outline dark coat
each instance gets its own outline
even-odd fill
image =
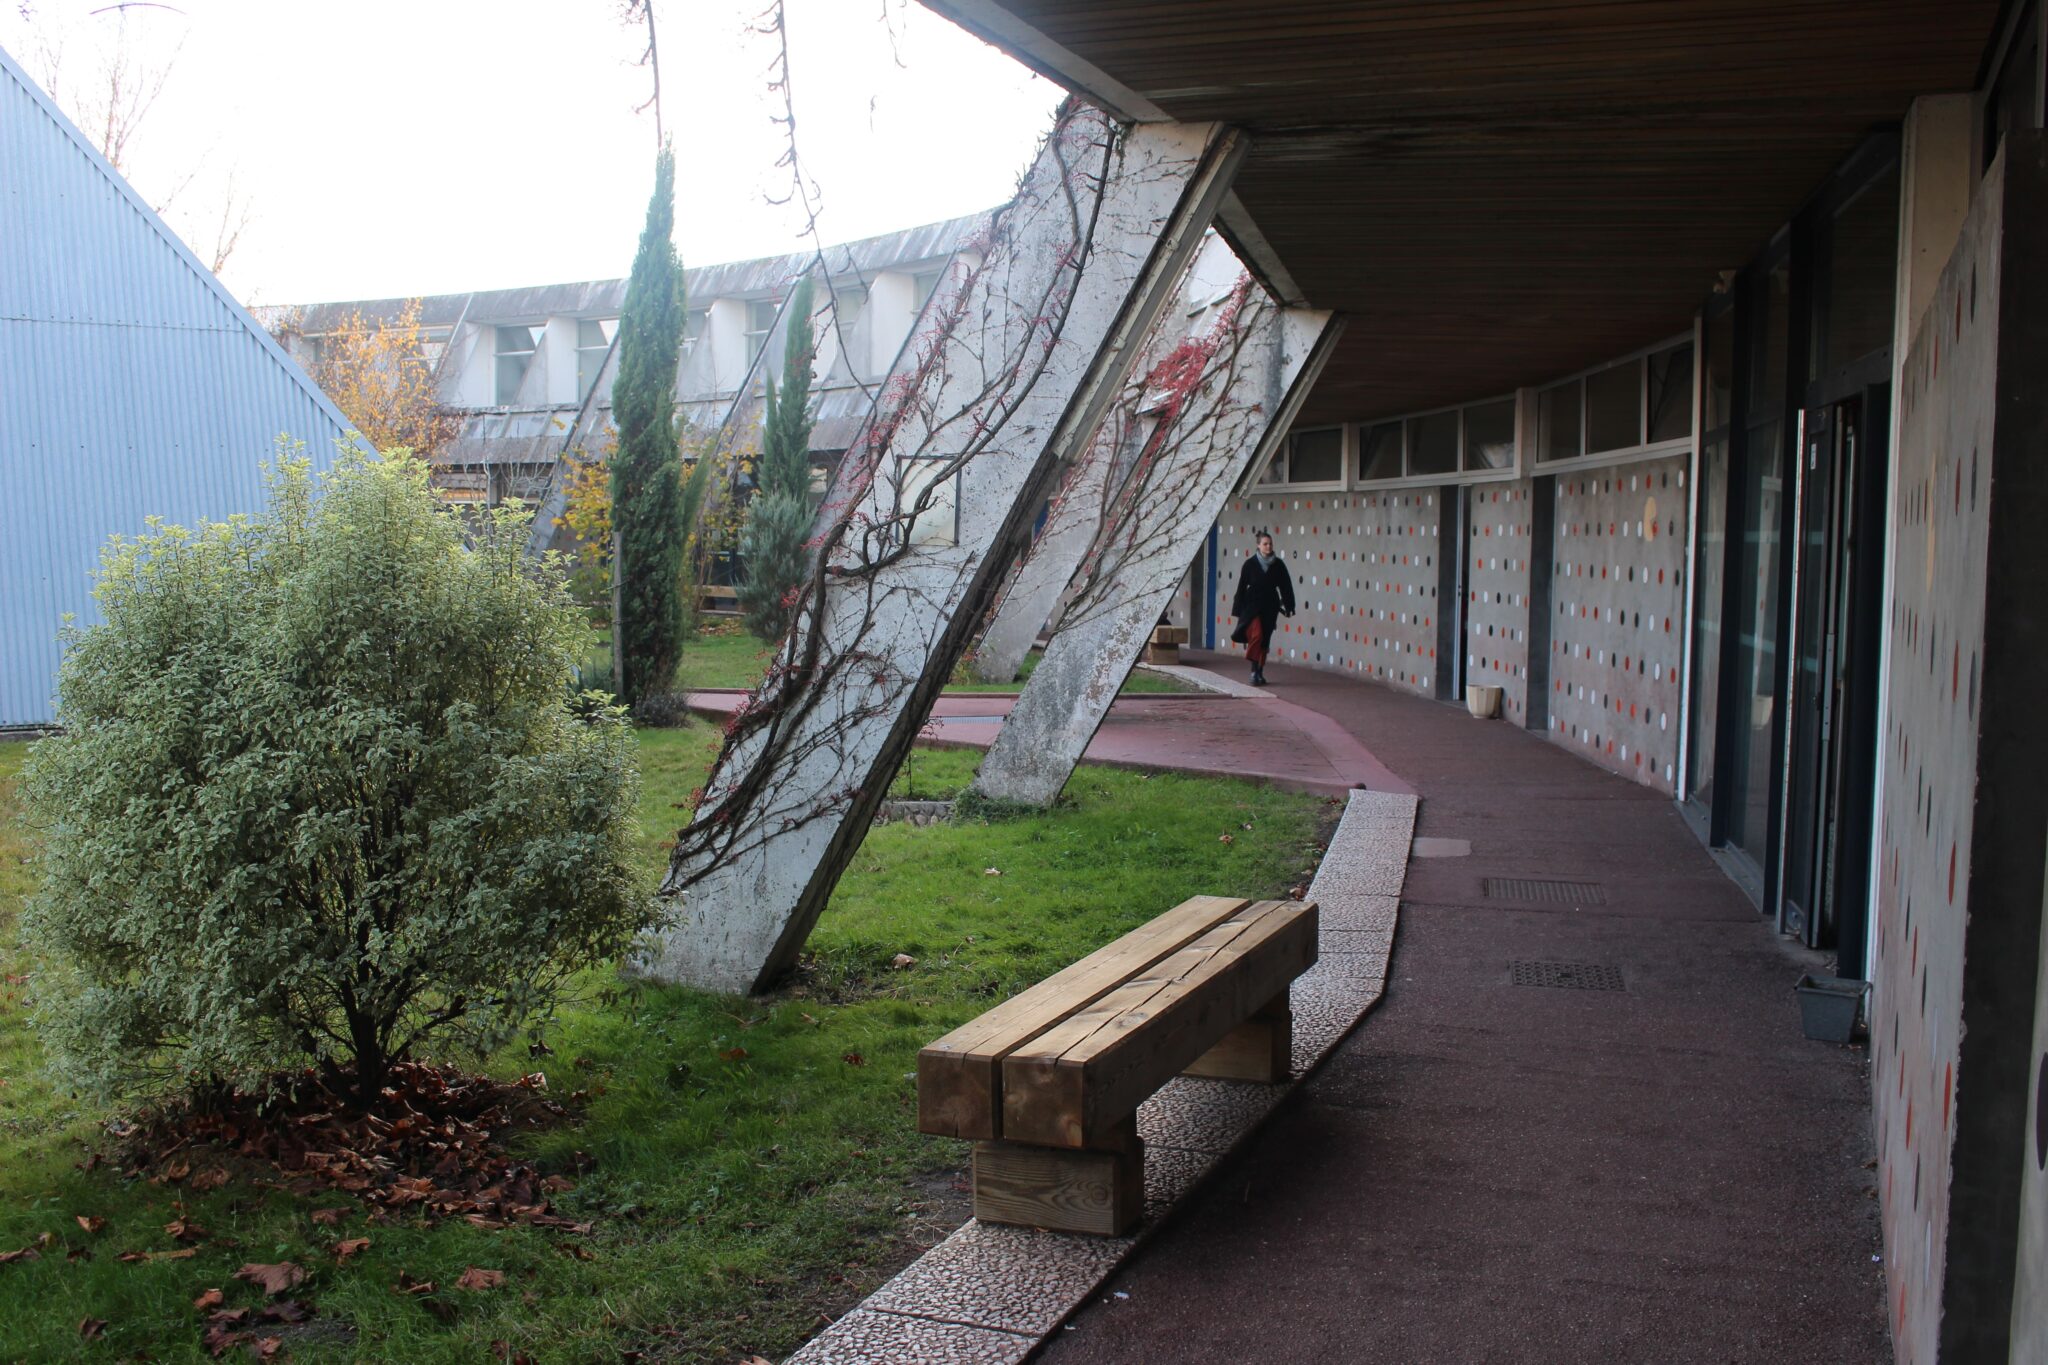
[[[1271,569],[1263,568],[1255,554],[1245,559],[1232,605],[1232,614],[1242,624],[1254,617],[1261,619],[1266,638],[1272,640],[1279,613],[1293,614],[1295,604],[1291,576],[1284,562],[1276,555]],[[1243,640],[1234,632],[1233,639]]]

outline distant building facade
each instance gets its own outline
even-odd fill
[[[687,318],[676,388],[679,413],[700,433],[729,428],[742,443],[757,424],[763,375],[779,370],[788,320],[784,306],[799,279],[814,278],[814,453],[824,461],[845,448],[932,292],[954,259],[971,252],[990,216],[982,213],[806,252],[686,269]],[[539,506],[535,537],[551,541],[563,494],[562,461],[608,448],[618,323],[627,281],[609,280],[422,297],[417,323],[442,405],[460,420],[459,434],[434,456],[436,483],[450,500],[492,505],[514,500]],[[412,300],[392,298],[263,309],[261,318],[308,373],[316,373],[323,347],[358,314],[371,328],[396,320]]]

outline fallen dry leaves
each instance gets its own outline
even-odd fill
[[[223,1304],[225,1296],[223,1291],[218,1288],[208,1288],[193,1300],[193,1308],[203,1313],[219,1307]]]
[[[269,1359],[276,1355],[282,1344],[282,1336],[259,1334],[259,1329],[270,1326],[299,1324],[311,1320],[316,1314],[312,1306],[296,1300],[282,1300],[253,1311],[247,1308],[215,1308],[209,1313],[202,1341],[210,1356],[217,1358],[232,1348],[245,1347],[260,1359]],[[220,1292],[215,1290],[201,1296],[201,1301]]]
[[[372,1244],[368,1236],[350,1239],[343,1239],[335,1244],[334,1253],[337,1262],[346,1262],[348,1258],[365,1250]]]
[[[309,1198],[332,1190],[354,1196],[377,1212],[402,1210],[429,1220],[464,1216],[483,1228],[520,1222],[586,1233],[591,1225],[554,1214],[550,1199],[575,1187],[562,1176],[545,1176],[505,1155],[499,1140],[505,1133],[552,1124],[567,1112],[546,1095],[546,1076],[536,1072],[510,1084],[470,1075],[457,1068],[402,1062],[391,1067],[378,1112],[357,1113],[351,1095],[337,1092],[323,1075],[311,1070],[277,1079],[260,1092],[241,1094],[204,1112],[167,1112],[137,1137],[142,1170],[157,1168],[159,1181],[186,1180],[192,1189],[209,1189],[227,1181],[226,1169],[200,1166],[188,1147],[209,1146],[273,1164],[285,1178],[265,1183]],[[314,1223],[335,1227],[351,1210],[345,1207],[312,1210]]]
[[[306,1271],[294,1262],[270,1264],[245,1264],[233,1274],[235,1278],[259,1287],[267,1294],[276,1297],[303,1283],[307,1276]]]
[[[467,1291],[484,1291],[501,1288],[505,1280],[505,1272],[500,1270],[468,1266],[456,1282],[455,1288]]]

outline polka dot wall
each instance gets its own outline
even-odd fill
[[[1677,457],[1557,477],[1551,608],[1549,723],[1553,738],[1601,765],[1665,793],[1673,792],[1680,734],[1685,558],[1686,458]]]
[[[1996,297],[1997,250],[1987,248],[1982,219],[1974,213],[1903,367],[1898,475],[1891,509],[1897,554],[1888,607],[1893,644],[1880,746],[1887,782],[1880,818],[1871,1061],[1889,1316],[1900,1365],[1933,1365],[1941,1318],[1956,1100],[1971,1078],[1958,1074],[1973,807],[1977,785],[1977,720],[1985,611],[1996,328],[1973,296]]]
[[[1482,485],[1472,488],[1468,520],[1465,663],[1467,683],[1501,685],[1503,718],[1516,725],[1527,724],[1528,647],[1531,559],[1531,485],[1524,481],[1506,485]]]
[[[1253,497],[1232,501],[1219,520],[1218,642],[1221,646],[1234,622],[1229,610],[1238,570],[1260,531],[1271,532],[1292,576],[1298,601],[1295,618],[1282,621],[1275,644],[1276,658],[1369,678],[1408,691],[1433,696],[1435,686],[1440,496],[1432,489],[1376,493],[1343,493]]]

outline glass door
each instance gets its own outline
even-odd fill
[[[1793,728],[1782,898],[1784,929],[1813,947],[1838,949],[1843,976],[1860,976],[1863,955],[1871,816],[1869,790],[1874,769],[1884,470],[1881,453],[1888,407],[1887,386],[1874,386],[1865,393],[1808,413],[1803,453],[1794,683],[1789,701]]]
[[[1845,446],[1854,449],[1854,402],[1808,412],[1801,457],[1798,549],[1800,557],[1796,606],[1793,679],[1789,699],[1793,731],[1782,884],[1782,930],[1818,947],[1827,880],[1818,852],[1830,823],[1830,733],[1836,707],[1840,584],[1844,567],[1838,532],[1841,515],[1841,469]]]

